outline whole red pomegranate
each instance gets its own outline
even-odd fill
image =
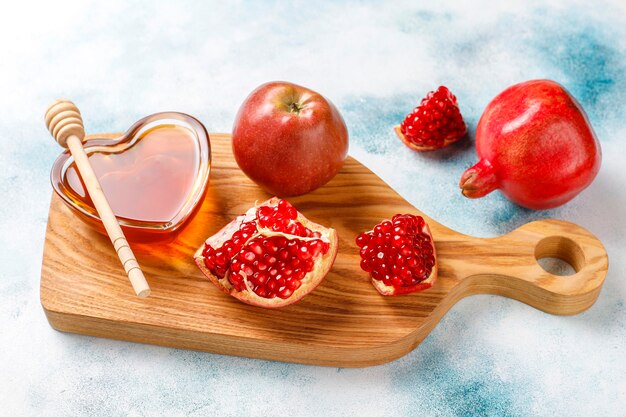
[[[252,208],[232,221],[217,233],[207,239],[194,255],[194,260],[203,273],[220,289],[247,304],[270,308],[286,306],[297,301],[309,293],[321,282],[332,266],[337,253],[337,236],[334,229],[324,227],[308,220],[287,201],[273,198],[257,206]]]
[[[282,196],[291,196],[304,194],[314,190],[323,185],[333,178],[341,168],[347,155],[348,147],[348,133],[344,120],[334,105],[323,96],[307,88],[287,82],[271,82],[262,85],[253,91],[242,104],[235,120],[232,135],[233,152],[237,163],[245,174],[271,194]]]
[[[511,86],[499,94],[490,102],[479,120],[476,135],[476,148],[480,161],[464,172],[459,183],[464,196],[471,198],[479,198],[498,188],[512,201],[522,206],[533,209],[547,209],[559,206],[571,200],[591,183],[599,170],[601,162],[601,152],[600,145],[584,111],[580,105],[563,86],[551,80],[533,80]]]
[[[427,289],[433,285],[437,276],[437,259],[435,248],[429,228],[423,217],[409,214],[397,214],[390,220],[385,220],[375,226],[373,230],[359,234],[356,239],[356,243],[360,250],[361,261],[360,265],[363,270],[370,273],[374,287],[383,295],[395,295],[406,294]]]

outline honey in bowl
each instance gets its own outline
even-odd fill
[[[199,207],[205,194],[210,170],[210,144],[208,135],[203,125],[193,117],[179,113],[159,113],[140,120],[118,139],[94,138],[86,141],[84,147],[109,203],[128,239],[137,242],[171,241],[191,219]],[[53,167],[51,177],[54,189],[67,205],[83,220],[105,235],[104,229],[70,153],[66,151],[56,161]]]

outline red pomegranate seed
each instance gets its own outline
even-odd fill
[[[298,258],[302,260],[304,260],[308,259],[312,256],[307,245],[305,244],[306,245],[299,246],[297,253]]]
[[[243,260],[244,260],[247,262],[253,262],[256,258],[256,256],[254,252],[250,251],[248,252],[244,252],[242,255]]]

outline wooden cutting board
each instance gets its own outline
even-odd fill
[[[207,196],[197,216],[172,244],[132,245],[152,288],[152,295],[145,300],[135,296],[108,239],[93,231],[72,214],[56,195],[52,197],[45,243],[41,280],[41,302],[50,324],[57,330],[136,342],[272,360],[341,367],[361,367],[384,363],[400,357],[414,349],[458,300],[472,294],[496,294],[516,299],[546,312],[565,315],[578,313],[592,306],[600,291],[608,268],[607,253],[599,240],[576,224],[555,220],[534,221],[498,238],[476,238],[458,233],[429,218],[408,203],[379,178],[356,160],[349,158],[341,172],[327,185],[307,195],[289,199],[297,208],[313,221],[335,228],[339,236],[339,252],[333,268],[319,287],[299,302],[281,309],[265,309],[246,305],[223,293],[205,278],[194,264],[192,255],[205,239],[256,202],[270,198],[238,169],[232,154],[229,134],[211,134],[213,164]],[[432,231],[439,259],[439,278],[435,286],[426,291],[398,297],[383,297],[376,292],[367,274],[360,270],[358,250],[353,238],[382,220],[400,212],[419,214],[425,217]],[[571,276],[555,276],[543,270],[535,259],[555,256],[569,262],[578,273]],[[91,137],[116,137],[110,134]]]

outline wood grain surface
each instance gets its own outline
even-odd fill
[[[198,214],[174,242],[169,244],[132,245],[152,289],[151,298],[141,299],[135,296],[108,240],[84,224],[54,194],[51,202],[41,277],[41,302],[50,324],[57,330],[129,341],[281,361],[341,367],[361,367],[384,363],[400,357],[414,349],[458,300],[472,294],[496,294],[516,299],[549,313],[566,315],[580,312],[590,307],[598,296],[608,268],[607,254],[601,242],[583,228],[568,222],[553,220],[531,222],[501,237],[484,239],[460,234],[425,216],[433,233],[439,260],[439,279],[432,289],[406,296],[386,297],[379,295],[359,267],[359,255],[354,239],[358,233],[399,212],[424,215],[408,203],[379,178],[356,160],[349,158],[341,172],[327,185],[307,195],[289,199],[297,208],[313,221],[335,228],[339,236],[339,253],[331,271],[315,291],[296,304],[273,310],[246,305],[223,293],[202,275],[193,262],[193,253],[206,238],[256,202],[270,198],[239,170],[232,155],[229,134],[211,134],[213,163],[207,196]],[[543,270],[536,260],[545,257],[558,257],[570,263],[578,273],[570,276],[555,276]],[[116,137],[110,134],[91,137]]]

